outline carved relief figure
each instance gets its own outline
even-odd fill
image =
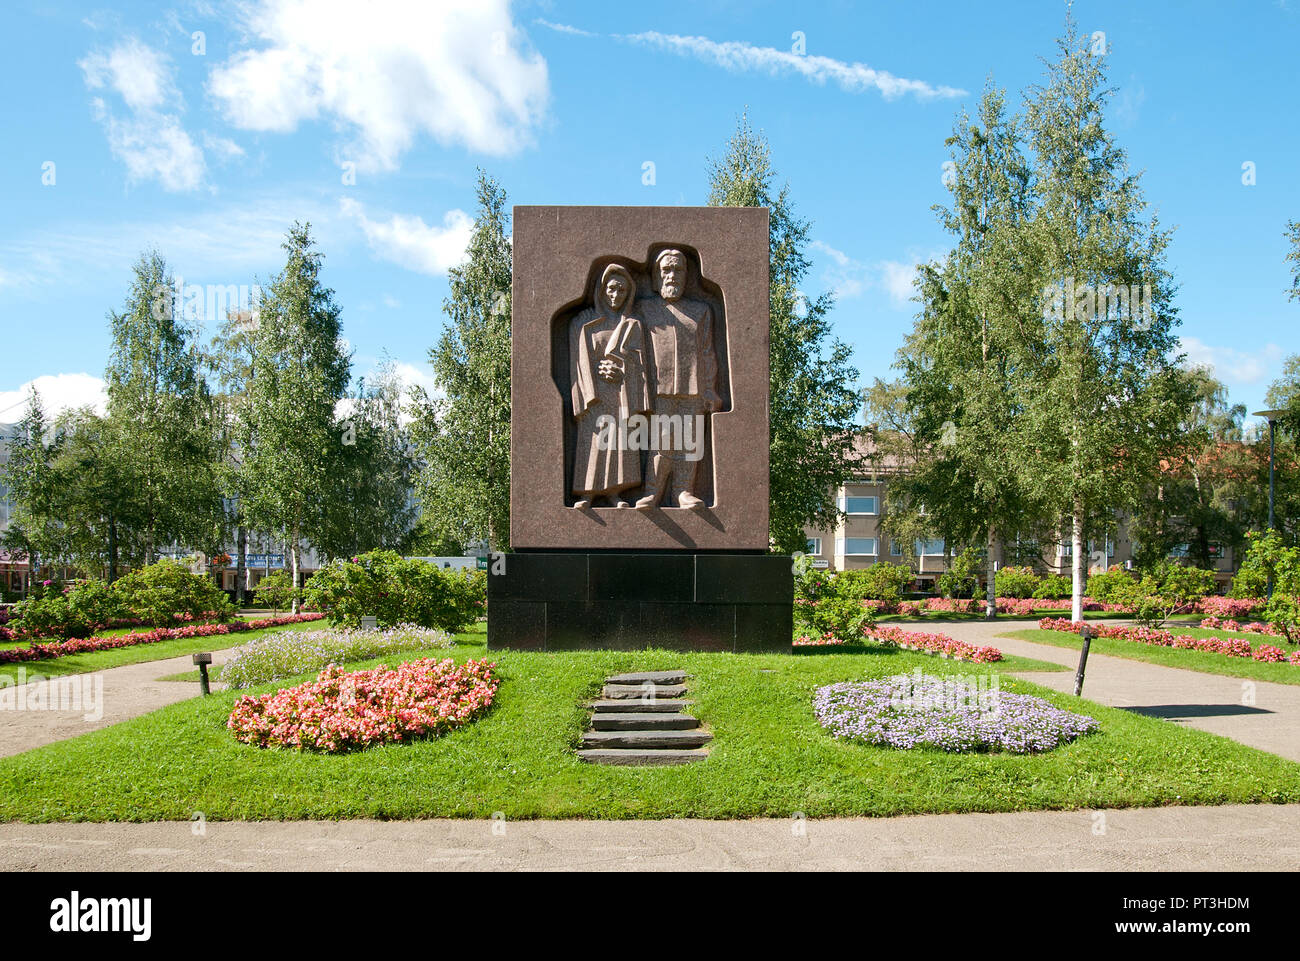
[[[699,456],[684,448],[679,440],[666,435],[671,425],[700,424],[701,436],[696,439],[703,444],[702,431],[710,413],[723,407],[718,391],[718,363],[714,343],[714,321],[712,307],[705,301],[687,298],[688,259],[681,250],[670,248],[657,254],[651,273],[656,295],[645,301],[641,308],[648,348],[653,407],[658,434],[652,442],[654,452],[650,457],[644,495],[635,502],[639,510],[661,505],[700,509],[705,503],[695,492]]]
[[[604,502],[623,508],[631,506],[622,494],[642,485],[640,452],[624,444],[608,442],[610,423],[623,433],[630,418],[650,411],[650,399],[645,367],[643,323],[634,315],[637,288],[630,272],[619,264],[611,264],[601,274],[594,293],[594,306],[582,310],[570,325],[570,374],[572,409],[577,427],[571,491],[578,497],[574,507],[606,506]]]

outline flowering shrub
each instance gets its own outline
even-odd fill
[[[835,737],[903,749],[934,747],[948,752],[1005,751],[1020,754],[1047,751],[1100,727],[1094,718],[1065,711],[1036,696],[981,690],[959,680],[919,674],[913,678],[905,675],[877,681],[836,683],[816,690],[813,709],[820,723]]]
[[[1203,598],[1195,604],[1195,610],[1214,618],[1229,618],[1238,619],[1248,617],[1265,607],[1266,602],[1265,598],[1234,598],[1211,595]]]
[[[1190,635],[1174,635],[1171,631],[1141,626],[1137,627],[1090,622],[1094,636],[1107,637],[1151,645],[1221,654],[1232,657],[1252,658],[1264,661],[1286,661],[1300,666],[1300,650],[1294,651],[1288,655],[1279,648],[1263,645],[1259,651],[1253,651],[1249,641],[1239,638],[1196,638]],[[1043,617],[1039,623],[1039,629],[1078,633],[1084,622],[1072,622],[1064,618]],[[1280,656],[1268,655],[1260,656],[1260,651],[1276,651]]]
[[[239,648],[222,667],[220,679],[232,688],[241,688],[319,670],[331,664],[354,662],[392,653],[453,647],[453,636],[444,631],[407,624],[400,624],[384,630],[335,629],[280,633],[259,638]]]
[[[407,741],[415,737],[442,734],[475,719],[491,705],[499,684],[492,661],[470,661],[459,667],[450,659],[427,659],[404,664],[394,668],[383,667],[346,674],[336,665],[327,666],[315,681],[258,697],[244,696],[234,706],[227,725],[237,740],[260,747],[274,746],[334,752],[363,748],[379,743]]]
[[[132,633],[109,637],[95,637],[52,642],[45,644],[33,642],[27,647],[0,650],[0,664],[44,660],[75,654],[126,647],[184,638],[214,636],[258,630],[323,618],[322,614],[302,614],[227,623],[202,623],[173,628],[157,628],[147,632]]]

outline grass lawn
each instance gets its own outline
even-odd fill
[[[157,660],[204,651],[220,650],[241,645],[253,639],[278,631],[319,628],[322,622],[304,622],[297,624],[240,633],[193,638],[184,638],[72,655],[51,659],[0,665],[0,677],[17,678],[19,669],[24,667],[26,679],[31,680],[38,675],[45,678],[99,671],[109,668]]]
[[[808,817],[1245,802],[1300,802],[1300,765],[1219,737],[1056,693],[1002,676],[1003,689],[1036,693],[1063,707],[1085,711],[1101,721],[1101,731],[1043,755],[950,755],[934,750],[901,751],[833,740],[818,726],[811,709],[812,692],[823,683],[923,671],[968,674],[1032,670],[1034,663],[1012,657],[1000,665],[972,665],[879,647],[801,649],[794,655],[681,654],[663,651],[551,653],[487,652],[481,631],[458,637],[456,660],[492,656],[504,682],[488,715],[446,737],[334,756],[260,749],[237,743],[224,727],[235,693],[191,699],[140,718],[0,761],[0,820],[187,820],[197,811],[209,819],[488,817],[499,811],[509,818],[789,817],[800,811]],[[604,676],[622,670],[679,668],[687,670],[692,709],[715,735],[710,758],[694,765],[645,769],[587,766],[572,753],[589,721],[584,703],[597,694]]]
[[[1143,644],[1116,638],[1094,637],[1090,646],[1090,652],[1117,656],[1166,666],[1222,675],[1296,685],[1300,683],[1300,666],[1283,663],[1270,663],[1209,652],[1177,649]],[[1264,642],[1289,652],[1295,648],[1282,639],[1269,636],[1183,626],[1175,622],[1166,624],[1166,630],[1201,638],[1243,638],[1249,640],[1254,649]],[[1027,629],[1008,631],[1002,636],[1078,650],[1082,641],[1077,634],[1048,630]]]

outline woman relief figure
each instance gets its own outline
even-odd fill
[[[570,350],[572,405],[577,428],[572,486],[577,508],[601,506],[630,507],[622,494],[641,485],[640,451],[627,443],[629,418],[649,412],[650,404],[644,365],[642,323],[633,313],[637,289],[629,270],[613,263],[602,272],[595,291],[594,306],[585,309],[573,320],[570,332]]]

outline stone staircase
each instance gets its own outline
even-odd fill
[[[701,729],[700,720],[682,711],[694,703],[685,699],[685,671],[652,671],[615,675],[607,678],[600,699],[594,702],[591,728],[584,736],[578,756],[589,763],[621,765],[657,765],[686,764],[706,758],[712,735]]]

